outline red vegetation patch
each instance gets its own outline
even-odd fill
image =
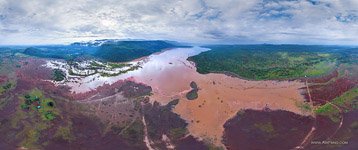
[[[49,142],[45,149],[59,150],[68,149],[91,149],[95,150],[104,149],[123,149],[130,150],[141,149],[145,149],[144,141],[137,141],[141,144],[139,145],[132,144],[122,137],[117,134],[110,132],[103,134],[102,129],[103,127],[96,121],[84,116],[78,116],[71,119],[72,123],[72,131],[71,135],[75,137],[73,141],[69,142],[61,139],[54,139]]]
[[[314,134],[314,137],[310,140],[313,141],[346,141],[349,143],[347,144],[339,144],[335,145],[329,144],[308,144],[306,148],[306,149],[319,150],[333,150],[337,149],[352,150],[357,148],[358,147],[358,143],[355,141],[358,141],[358,130],[357,126],[355,122],[357,122],[358,111],[357,110],[346,113],[343,114],[344,121],[341,128],[338,130],[336,134],[334,134],[339,125],[339,123],[335,123],[330,120],[329,118],[322,116],[318,116],[317,119],[317,129]]]
[[[25,61],[26,60],[27,64],[15,71],[18,79],[17,81],[17,85],[15,91],[18,93],[22,93],[20,92],[30,90],[34,88],[42,89],[46,89],[46,92],[51,93],[64,93],[69,91],[69,88],[63,86],[57,87],[51,82],[45,80],[51,80],[52,74],[52,70],[43,66],[46,62],[47,61],[40,59],[36,59],[28,58],[24,60]]]
[[[358,85],[358,76],[356,76],[357,71],[356,73],[355,69],[338,68],[338,69],[325,76],[320,77],[316,78],[311,78],[307,79],[312,100],[316,104],[322,104],[326,102],[324,101],[330,101],[344,93],[350,90]],[[339,76],[338,70],[341,70],[345,73],[341,76]],[[307,100],[309,100],[309,96],[307,92],[305,92],[304,95]],[[306,87],[301,89],[306,91]],[[305,82],[305,79],[302,79],[302,82]]]
[[[340,78],[326,85],[317,85],[309,86],[310,91],[312,100],[320,104],[325,102],[326,101],[330,101],[337,97],[341,95],[345,92],[353,88],[357,85],[357,82],[349,79],[345,77],[341,78]],[[306,92],[305,97],[307,99],[309,99],[308,95]]]
[[[52,77],[52,70],[43,66],[46,62],[45,60],[39,59],[35,59],[29,58],[25,60],[28,62],[28,63],[22,67],[16,72],[18,77],[23,79],[40,80],[50,80]]]
[[[5,76],[0,76],[0,84],[6,83],[5,82],[9,79]]]
[[[242,113],[239,113],[234,117],[226,122],[224,126],[225,130],[224,131],[223,141],[227,149],[234,150],[248,149],[257,150],[267,149],[267,148],[275,150],[291,149],[299,145],[305,137],[310,130],[314,123],[314,119],[310,117],[302,116],[286,111],[266,111],[246,110]]]
[[[204,142],[202,141],[198,141],[198,139],[197,139],[190,135],[190,136],[184,138],[180,140],[175,143],[176,145],[176,149],[179,150],[207,150],[208,148]]]

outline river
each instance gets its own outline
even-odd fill
[[[297,81],[251,81],[216,73],[204,74],[197,73],[194,63],[188,61],[187,57],[195,55],[210,49],[199,47],[193,47],[191,48],[177,48],[157,53],[136,61],[141,61],[141,68],[115,77],[102,77],[98,75],[89,76],[84,78],[79,83],[68,83],[76,93],[86,92],[104,84],[104,83],[111,84],[117,81],[130,78],[135,81],[151,86],[154,94],[150,97],[151,101],[157,101],[164,105],[174,99],[181,99],[173,111],[178,114],[189,123],[188,129],[193,136],[209,140],[218,145],[222,145],[221,140],[224,129],[223,126],[226,121],[235,115],[240,109],[252,109],[261,110],[266,108],[286,110],[292,112],[303,115],[311,115],[301,110],[298,105],[302,103],[304,99],[301,93],[304,88],[304,83]],[[196,81],[199,88],[197,100],[187,100],[185,95],[190,89],[190,82]]]

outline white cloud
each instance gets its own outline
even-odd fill
[[[281,0],[162,0],[104,0],[100,1],[92,0],[63,0],[59,1],[47,0],[0,0],[0,44],[35,44],[58,43],[68,43],[76,41],[109,38],[125,39],[129,38],[148,39],[164,39],[198,43],[295,43],[318,44],[358,44],[358,0],[291,0],[287,1]]]

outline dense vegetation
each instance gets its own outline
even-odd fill
[[[190,84],[190,86],[192,89],[186,94],[186,98],[189,100],[194,100],[198,98],[198,93],[199,89],[197,85],[193,80]]]
[[[95,56],[96,56],[106,61],[117,62],[123,62],[128,61],[145,56],[147,56],[153,53],[158,52],[164,49],[176,47],[174,45],[164,41],[119,41],[117,42],[110,42],[102,44],[99,48],[95,54]]]
[[[52,58],[59,59],[72,60],[85,55],[90,55],[94,53],[96,48],[92,47],[71,46],[69,46],[65,45],[63,46],[44,46],[30,47],[25,49],[23,53],[27,55],[39,57],[44,58]]]
[[[13,84],[11,82],[7,82],[9,83],[6,83],[2,85],[0,83],[0,96],[5,92],[9,90],[13,87]]]
[[[66,77],[66,75],[62,70],[58,69],[54,69],[53,72],[53,80],[56,81],[63,81]]]
[[[101,59],[105,61],[114,62],[122,62],[129,61],[145,56],[147,56],[153,53],[158,52],[164,49],[177,47],[176,43],[173,43],[165,41],[122,41],[104,40],[102,44],[80,43],[76,43],[69,45],[40,46],[31,47],[24,49],[23,53],[27,55],[39,57],[44,58],[50,58],[70,60],[71,61],[80,59],[84,57],[89,57]]]
[[[199,73],[222,72],[233,73],[245,78],[258,80],[269,79],[285,79],[302,77],[307,76],[317,76],[322,75],[332,70],[340,63],[355,63],[358,61],[353,57],[352,53],[358,53],[354,50],[346,47],[330,46],[316,46],[294,45],[229,45],[227,46],[210,46],[211,50],[189,58],[190,60],[195,62]]]

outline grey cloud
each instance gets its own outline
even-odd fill
[[[91,0],[63,0],[59,1],[45,0],[0,0],[0,44],[63,43],[68,43],[76,41],[91,40],[104,38],[135,39],[166,39],[197,43],[297,43],[352,44],[358,43],[358,13],[358,1],[354,0],[252,0],[147,0],[105,0],[101,1]]]
[[[358,23],[358,10],[356,11],[351,11],[344,13],[340,13],[336,15],[336,17],[337,21],[345,23]]]

